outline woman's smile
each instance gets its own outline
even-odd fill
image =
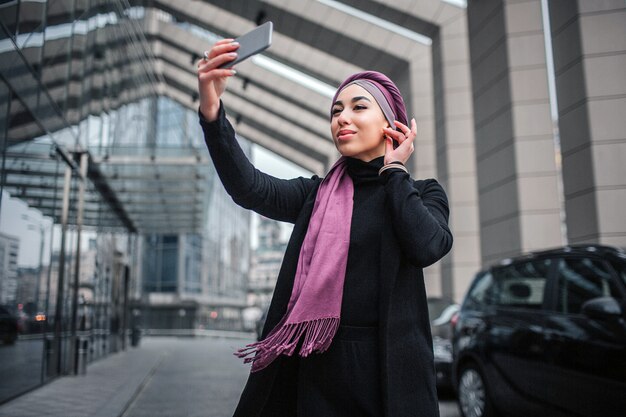
[[[338,132],[337,139],[341,141],[342,141],[351,139],[356,133],[354,130],[346,129],[342,129]]]

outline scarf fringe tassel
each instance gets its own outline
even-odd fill
[[[314,352],[322,353],[328,349],[339,326],[339,317],[330,317],[296,323],[291,323],[276,327],[276,331],[271,333],[263,340],[246,346],[234,354],[240,358],[245,358],[244,363],[253,363],[253,372],[262,369],[268,365],[277,357],[282,354],[292,356],[297,346],[300,339],[304,334],[304,340],[298,355],[305,357]]]

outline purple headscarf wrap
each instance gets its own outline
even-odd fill
[[[331,102],[331,118],[332,116],[332,107],[341,91],[349,85],[356,84],[360,86],[370,93],[375,98],[391,127],[395,128],[393,121],[397,120],[405,125],[408,125],[408,119],[405,104],[401,94],[395,83],[385,75],[379,72],[373,71],[363,71],[355,74],[349,77],[340,85]]]
[[[342,157],[335,164],[321,183],[316,195],[313,209],[305,237],[301,247],[291,295],[284,316],[264,339],[240,349],[236,355],[252,363],[252,373],[268,366],[280,355],[292,356],[298,349],[300,356],[305,357],[313,353],[322,353],[329,348],[339,325],[350,238],[350,230],[353,208],[354,185],[347,171],[346,157]],[[332,100],[333,104],[341,90],[351,83],[356,83],[366,89],[377,101],[391,127],[395,127],[393,121],[397,120],[406,125],[407,121],[406,109],[401,95],[395,84],[386,76],[378,72],[368,71],[355,74],[341,84]]]

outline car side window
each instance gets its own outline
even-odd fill
[[[626,285],[626,263],[619,263],[615,265],[621,278],[622,282]]]
[[[547,281],[552,259],[538,259],[540,260],[524,261],[519,262],[497,269],[494,273],[494,281],[492,297],[495,305],[506,307],[515,307],[533,309],[540,309],[542,308]]]
[[[606,297],[611,296],[619,299],[621,296],[611,276],[610,270],[606,264],[598,260],[586,258],[563,258],[558,260],[558,292],[557,311],[564,313],[575,314],[582,314],[582,305],[587,301],[599,297]]]
[[[492,275],[490,271],[486,271],[478,274],[473,283],[464,302],[464,307],[473,308],[477,308],[482,305],[492,305],[492,300],[490,299],[491,289],[493,282]]]

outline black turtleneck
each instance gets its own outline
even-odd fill
[[[347,171],[354,183],[354,202],[350,236],[350,243],[341,314],[341,324],[353,326],[376,326],[378,322],[378,293],[380,266],[380,240],[382,229],[385,193],[383,184],[378,174],[378,170],[383,166],[383,156],[367,162],[352,158],[347,158]]]

